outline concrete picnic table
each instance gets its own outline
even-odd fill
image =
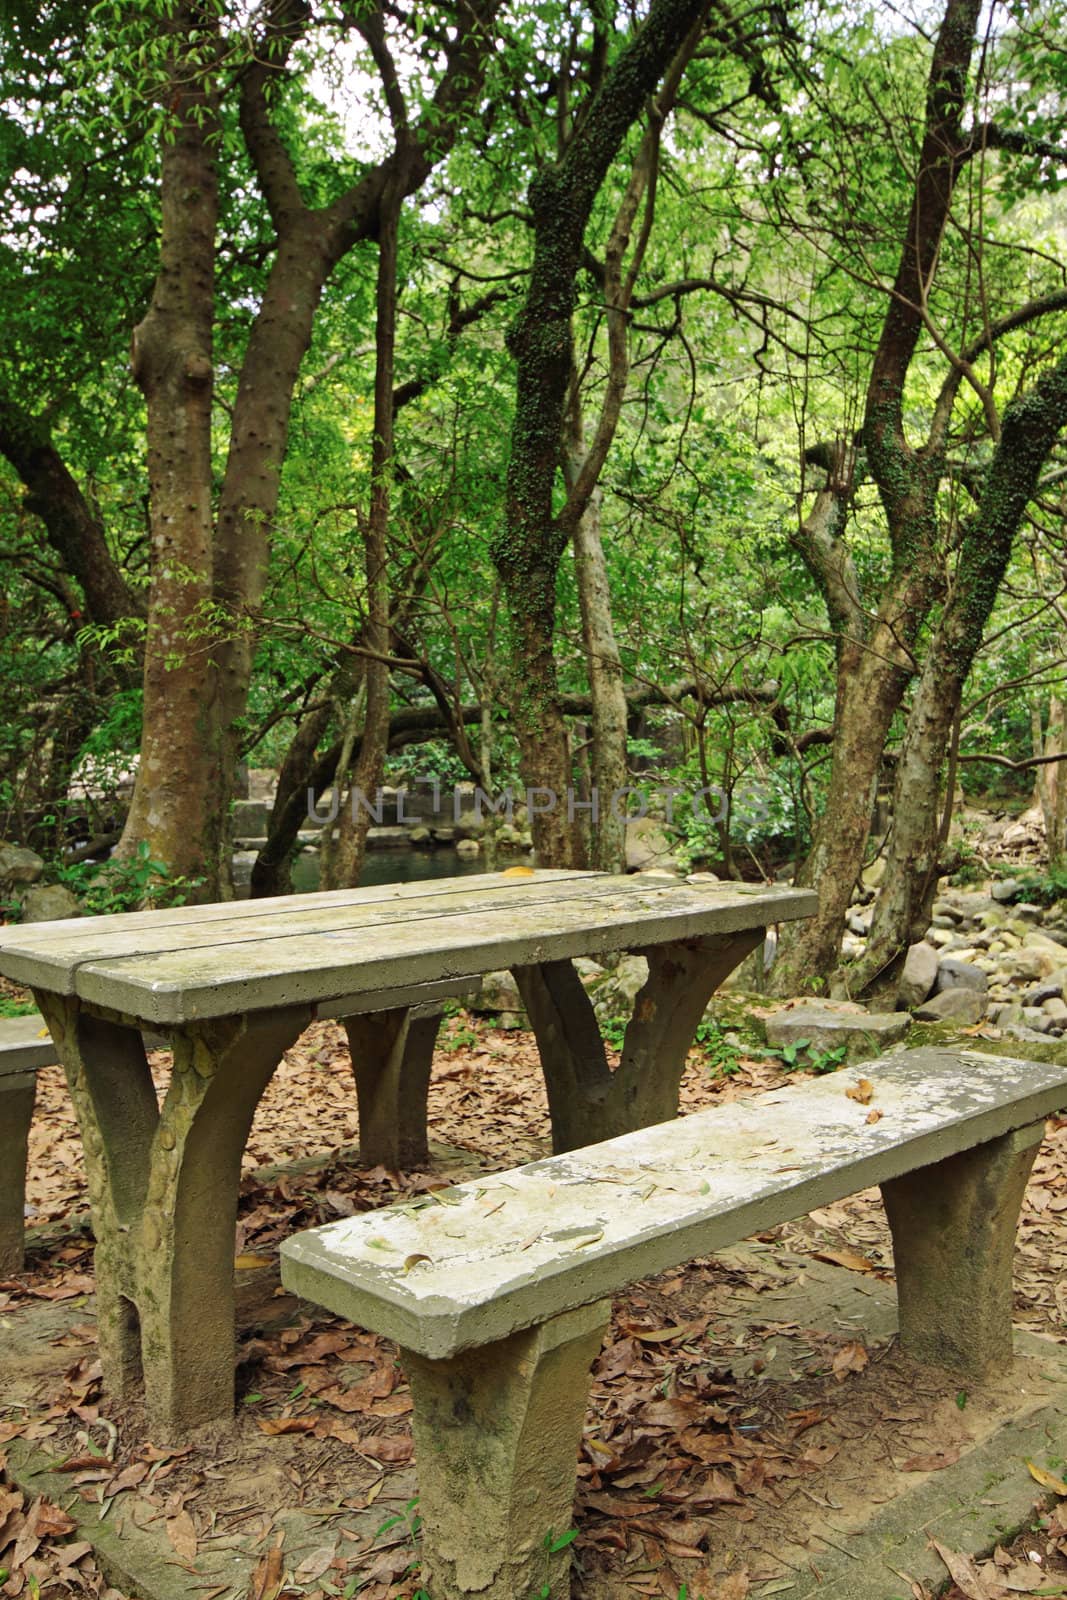
[[[441,997],[500,967],[513,970],[539,1044],[557,1152],[580,1147],[675,1116],[686,1055],[711,993],[763,938],[766,925],[813,914],[815,894],[778,886],[656,880],[572,871],[512,871],[446,880],[437,886],[397,885],[0,928],[0,973],[32,988],[67,1075],[81,1130],[95,1234],[98,1337],[106,1388],[120,1398],[144,1381],[148,1428],[158,1440],[228,1425],[232,1417],[235,1355],[233,1247],[241,1159],[256,1106],[284,1052],[317,1015],[340,1016],[349,1034],[359,1103],[361,1160],[414,1161],[426,1156],[426,1092]],[[618,1068],[609,1071],[598,1024],[572,958],[635,951],[649,960],[649,979],[637,997]],[[144,1033],[160,1036],[174,1052],[171,1082],[160,1107],[146,1057]]]

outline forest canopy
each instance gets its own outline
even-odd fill
[[[680,863],[738,877],[794,872],[820,890],[820,914],[782,937],[776,982],[786,991],[832,979],[854,885],[877,847],[885,866],[870,938],[845,986],[863,992],[923,933],[940,875],[965,863],[967,841],[949,828],[957,796],[1044,802],[1051,868],[1067,867],[1067,788],[1055,758],[1067,748],[1067,450],[1067,12],[1062,5],[945,0],[906,8],[848,3],[506,0],[8,3],[0,11],[3,342],[0,367],[0,837],[37,849],[60,874],[87,862],[150,864],[130,880],[214,899],[232,894],[233,805],[248,767],[275,769],[278,791],[252,874],[253,894],[286,892],[310,799],[339,802],[321,873],[326,887],[357,882],[373,811],[347,801],[420,776],[560,797],[526,817],[541,864],[623,869],[626,813],[609,798],[644,786]],[[669,788],[704,800],[663,811]]]

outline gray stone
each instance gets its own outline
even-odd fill
[[[1063,991],[1061,982],[1050,980],[1050,982],[1039,984],[1025,994],[1025,1004],[1036,1006],[1043,1006],[1047,1001],[1060,998]]]
[[[430,848],[434,842],[429,827],[419,826],[408,831],[408,841],[415,848]]]
[[[938,976],[939,962],[937,951],[931,944],[924,941],[912,945],[908,950],[898,985],[897,1004],[903,1009],[911,1009],[920,1004],[931,994]]]
[[[232,814],[233,837],[237,839],[264,838],[268,832],[272,806],[263,800],[238,800],[233,803]],[[309,825],[316,825],[310,814],[308,818]]]
[[[971,989],[980,994],[985,994],[988,989],[987,975],[979,967],[957,957],[947,956],[940,961],[937,975],[936,992],[940,993],[953,988],[964,988]]]
[[[625,862],[627,871],[637,871],[652,867],[664,867],[673,868],[677,866],[673,843],[668,837],[663,824],[651,817],[640,817],[627,822],[625,828]]]
[[[600,1016],[622,1017],[630,1014],[637,995],[647,982],[649,967],[645,957],[629,954],[622,957],[613,971],[609,971],[597,988],[596,995],[596,1010]]]
[[[461,857],[470,858],[478,856],[481,852],[481,846],[476,839],[464,838],[457,841],[456,848],[457,855]]]
[[[467,1002],[468,1009],[478,1013],[522,1016],[524,1008],[517,984],[511,972],[506,969],[484,974],[477,988]]]
[[[840,1012],[812,1005],[778,1012],[766,1019],[766,1034],[769,1045],[782,1047],[808,1040],[812,1051],[817,1054],[846,1045],[846,1059],[851,1062],[866,1059],[901,1041],[910,1027],[910,1016],[905,1012],[886,1013]]]
[[[12,884],[31,884],[37,881],[44,869],[45,864],[42,858],[30,849],[12,844],[2,843],[0,847],[0,881]]]
[[[1015,904],[1013,908],[1014,916],[1022,922],[1033,924],[1041,923],[1043,919],[1043,908],[1035,904],[1023,902]]]
[[[1067,1004],[1061,997],[1055,996],[1044,1001],[1041,1008],[1056,1024],[1061,1025],[1067,1022]]]
[[[952,1021],[964,1026],[974,1025],[983,1020],[986,1014],[986,1001],[984,996],[968,988],[949,988],[931,997],[915,1013],[916,1019],[922,1021]]]
[[[1011,902],[1019,890],[1019,884],[1013,877],[994,882],[991,888],[991,898],[1001,904]]]
[[[21,918],[24,923],[32,923],[67,919],[83,915],[82,908],[75,895],[62,885],[33,885],[20,897]]]

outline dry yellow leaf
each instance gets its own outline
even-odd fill
[[[868,1104],[873,1097],[874,1086],[867,1078],[860,1078],[856,1084],[848,1087],[845,1092],[848,1097],[864,1105]]]
[[[881,1119],[883,1115],[882,1111],[874,1107],[868,1114],[866,1121],[869,1124],[877,1123]]]
[[[514,866],[503,870],[502,876],[508,878],[524,878],[534,876],[535,869],[527,866]]]
[[[1067,1498],[1067,1482],[1045,1469],[1039,1466],[1031,1460],[1027,1458],[1026,1465],[1032,1477],[1045,1488],[1062,1497]]]
[[[235,1261],[235,1269],[241,1271],[269,1267],[274,1264],[273,1259],[267,1256],[251,1253],[243,1253],[236,1256]]]

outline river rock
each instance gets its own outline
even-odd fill
[[[478,840],[467,838],[460,838],[455,845],[457,855],[461,857],[473,858],[479,855],[481,851],[481,846]]]
[[[43,872],[45,863],[42,858],[30,849],[14,844],[0,843],[0,881],[12,884],[31,884],[36,882]]]
[[[1011,902],[1019,890],[1019,884],[1013,877],[993,882],[990,892],[993,900],[1002,904]]]
[[[937,950],[929,942],[923,941],[910,946],[902,969],[897,992],[897,1003],[900,1008],[909,1010],[922,1003],[931,993],[938,975],[939,961]]]
[[[476,990],[466,1001],[468,1009],[474,1012],[500,1016],[505,1026],[521,1025],[524,1019],[523,1002],[515,979],[511,972],[505,969],[483,975]]]
[[[972,1026],[982,1021],[986,1014],[986,997],[969,988],[953,987],[934,995],[915,1011],[916,1020],[937,1022],[950,1021],[963,1026]]]
[[[673,852],[673,845],[660,822],[650,817],[640,817],[627,821],[625,827],[625,863],[627,871],[634,872],[649,868],[674,868],[678,865]]]
[[[958,957],[946,956],[941,959],[938,970],[935,992],[940,993],[953,988],[969,988],[982,995],[988,992],[988,979],[986,973],[976,965]]]
[[[83,915],[82,907],[73,893],[63,885],[34,885],[28,888],[20,899],[21,917],[23,922],[32,923],[66,919]]]
[[[769,1045],[782,1047],[808,1040],[813,1053],[822,1053],[846,1045],[846,1060],[853,1062],[875,1056],[902,1040],[910,1027],[911,1019],[907,1012],[881,1013],[831,1010],[827,1007],[809,1005],[777,1012],[766,1019],[766,1034]]]

